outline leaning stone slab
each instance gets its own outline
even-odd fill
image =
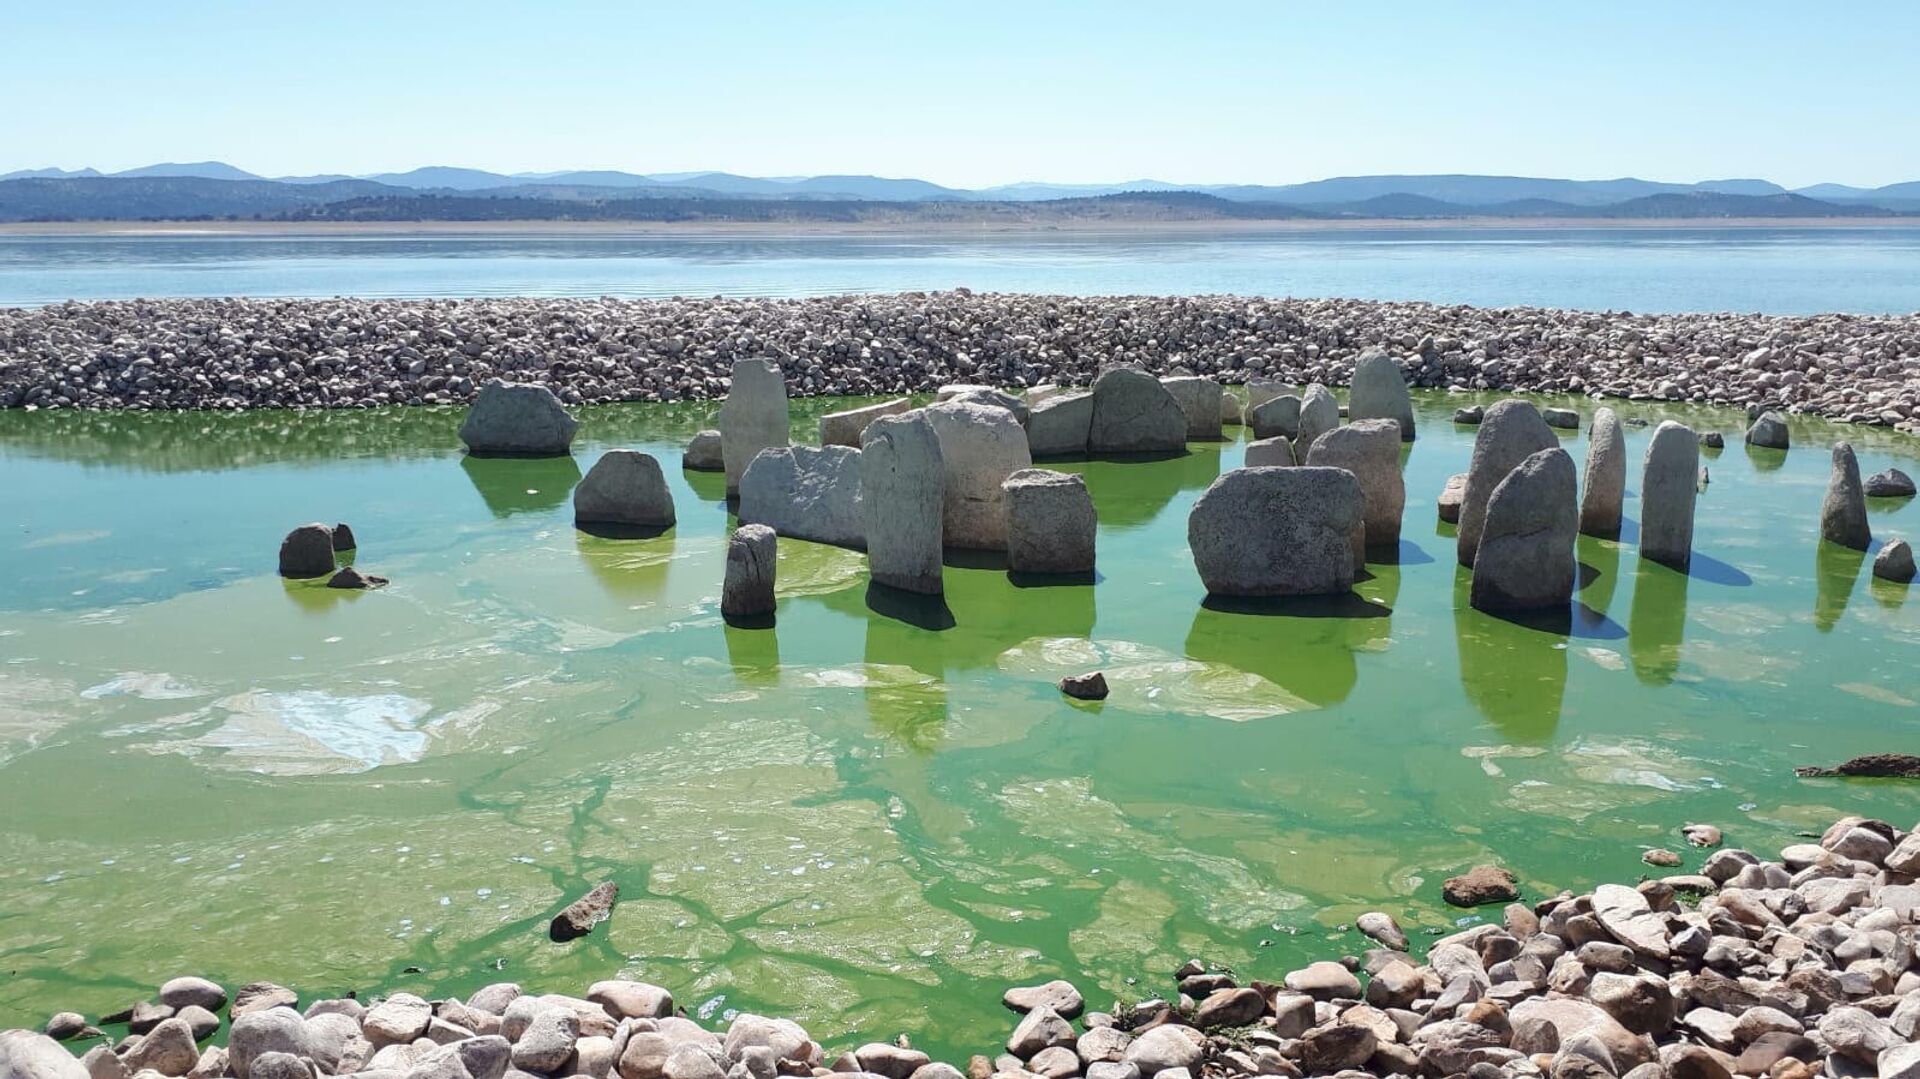
[[[1646,452],[1641,489],[1642,510],[1640,556],[1684,571],[1690,561],[1699,468],[1699,442],[1696,434],[1689,428],[1674,421],[1665,421],[1656,429]]]
[[[309,523],[298,527],[287,534],[279,548],[278,571],[280,576],[292,579],[308,579],[331,575],[336,567],[332,532],[325,524]]]
[[[1485,512],[1483,532],[1473,566],[1470,601],[1473,608],[1491,613],[1563,607],[1570,601],[1574,584],[1578,478],[1571,459],[1562,449],[1541,450],[1525,459],[1496,486]]]
[[[770,615],[776,610],[774,593],[777,565],[777,537],[772,528],[758,524],[747,524],[736,529],[729,540],[721,605],[723,617],[734,618]]]
[[[1094,505],[1081,475],[1042,469],[1025,469],[1014,472],[1003,482],[1009,522],[1008,570],[1019,573],[1068,574],[1090,573],[1094,569],[1097,522]]]
[[[718,414],[718,426],[721,433],[723,462],[728,493],[737,493],[745,469],[762,450],[790,444],[790,416],[784,380],[778,365],[766,359],[743,359],[734,363],[729,393]]]
[[[945,474],[939,439],[927,417],[920,412],[877,418],[865,428],[860,459],[861,496],[871,580],[879,584],[923,594],[942,593],[943,517]]]
[[[458,433],[472,454],[481,455],[533,456],[560,456],[568,453],[578,424],[549,389],[542,385],[508,383],[496,379],[488,382],[477,395]]]
[[[861,496],[860,450],[842,446],[789,446],[764,450],[752,461],[741,478],[738,517],[742,524],[764,524],[783,536],[860,549],[865,546],[865,524]]]
[[[1032,465],[1026,433],[1006,410],[951,400],[921,410],[938,436],[944,471],[943,514],[944,543],[948,547],[979,550],[1005,550],[1007,542],[1007,517],[1003,483],[1009,474]]]
[[[1078,392],[1052,396],[1035,405],[1030,413],[1027,431],[1031,457],[1084,456],[1088,448],[1088,437],[1093,414],[1093,395],[1089,392]]]
[[[724,472],[723,441],[718,430],[701,430],[692,437],[683,453],[682,462],[683,470]]]
[[[1302,395],[1299,425],[1295,444],[1311,449],[1318,437],[1340,425],[1341,413],[1337,399],[1327,388],[1316,383],[1308,386]]]
[[[576,524],[607,524],[667,528],[675,524],[675,506],[658,461],[652,455],[636,450],[616,449],[605,452],[575,488],[573,495]]]
[[[1164,378],[1160,382],[1175,399],[1186,419],[1186,439],[1193,441],[1219,441],[1222,436],[1222,423],[1220,403],[1221,387],[1216,380],[1202,376],[1183,375]]]
[[[1350,537],[1362,523],[1364,497],[1353,475],[1341,469],[1305,467],[1235,469],[1223,473],[1196,501],[1188,521],[1189,546],[1210,595],[1255,597],[1339,593],[1350,589],[1356,577]]]
[[[1093,412],[1088,435],[1088,450],[1094,453],[1148,453],[1181,451],[1186,445],[1187,417],[1172,394],[1156,378],[1133,368],[1112,368],[1100,374],[1093,384]]]
[[[1342,468],[1354,474],[1364,496],[1365,547],[1374,548],[1398,548],[1405,502],[1405,489],[1400,467],[1401,427],[1391,418],[1361,419],[1323,433],[1309,448],[1305,462],[1308,467]]]
[[[1415,437],[1415,424],[1409,392],[1400,367],[1383,351],[1375,350],[1363,355],[1356,364],[1350,381],[1349,400],[1349,415],[1352,420],[1381,418],[1394,420],[1399,428],[1401,441],[1413,441]]]
[[[1257,441],[1277,437],[1295,441],[1299,435],[1301,399],[1293,394],[1283,394],[1268,399],[1247,409],[1247,423]]]
[[[1821,531],[1823,539],[1841,546],[1864,551],[1871,543],[1871,530],[1868,522],[1863,485],[1856,455],[1850,443],[1840,441],[1833,446],[1831,472],[1821,511]]]
[[[1516,398],[1497,402],[1485,410],[1475,442],[1462,501],[1457,534],[1457,559],[1460,565],[1472,567],[1484,524],[1487,503],[1498,484],[1526,458],[1542,450],[1558,448],[1558,440],[1531,403]]]
[[[1589,429],[1585,469],[1585,483],[1580,506],[1580,533],[1611,539],[1619,534],[1622,520],[1626,469],[1626,450],[1622,427],[1615,411],[1607,406],[1597,409]]]
[[[1293,448],[1287,437],[1275,436],[1250,442],[1245,452],[1245,467],[1287,467],[1297,464]]]
[[[1766,411],[1755,419],[1745,435],[1747,443],[1755,446],[1785,450],[1790,447],[1790,437],[1785,417],[1774,411]]]
[[[825,414],[819,419],[820,439],[823,446],[844,446],[858,448],[862,445],[862,434],[872,421],[882,416],[895,415],[908,411],[911,406],[909,399],[903,397],[876,404],[839,412]]]

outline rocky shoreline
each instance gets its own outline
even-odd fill
[[[350,1075],[367,1079],[773,1079],[777,1076],[909,1079],[1226,1079],[1233,1076],[1467,1076],[1473,1079],[1669,1079],[1920,1078],[1920,834],[1852,816],[1769,860],[1721,844],[1718,828],[1692,823],[1679,833],[1695,848],[1712,848],[1700,871],[1519,903],[1510,875],[1489,866],[1446,882],[1445,896],[1456,905],[1507,903],[1499,916],[1430,942],[1423,955],[1386,913],[1363,914],[1354,925],[1375,946],[1361,955],[1310,963],[1275,984],[1240,980],[1197,959],[1172,972],[1165,997],[1119,1002],[1099,1012],[1066,980],[1008,989],[1002,1003],[1019,1017],[1005,1043],[956,1067],[897,1040],[829,1050],[791,1020],[741,1014],[715,1032],[686,1017],[666,988],[621,979],[596,983],[581,996],[531,993],[510,982],[487,986],[463,1000],[400,993],[370,1002],[347,998],[302,1001],[294,991],[264,982],[229,991],[202,977],[174,978],[150,999],[99,1022],[129,1029],[116,1045],[78,1013],[56,1013],[42,1032],[0,1032],[0,1078],[15,1079],[306,1079]],[[1648,851],[1648,865],[1676,865],[1672,852]]]
[[[1348,383],[1356,360],[1373,348],[1388,350],[1412,387],[1557,393],[1777,408],[1920,433],[1920,316],[1785,316],[1724,313],[1663,315],[1346,300],[1278,300],[1227,296],[1091,298],[959,291],[817,298],[380,300],[181,299],[70,303],[0,310],[0,407],[131,409],[343,408],[467,402],[491,378],[546,384],[567,404],[723,398],[736,359],[774,358],[794,396],[915,393],[958,382],[1020,387],[1051,383],[1086,385],[1104,366],[1131,365],[1161,376],[1181,369],[1227,382]]]

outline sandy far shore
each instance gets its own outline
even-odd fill
[[[1290,234],[1365,231],[1485,230],[1490,231],[1593,230],[1720,230],[1788,228],[1852,231],[1894,228],[1920,229],[1920,217],[1824,218],[1566,219],[1486,218],[1441,219],[1080,221],[1033,223],[975,222],[766,223],[744,222],[493,221],[487,222],[297,222],[229,221],[0,223],[0,237],[396,237],[460,237],[464,236],[757,238],[853,236],[1038,237],[1061,235],[1203,235]]]

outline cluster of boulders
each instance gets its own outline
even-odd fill
[[[388,583],[387,578],[365,573],[350,563],[357,551],[357,540],[351,528],[343,522],[331,527],[315,522],[296,527],[283,538],[278,555],[278,572],[281,577],[293,580],[326,578],[326,586],[334,589],[357,590],[382,586]]]
[[[1002,1003],[1020,1016],[1001,1052],[973,1056],[962,1071],[898,1040],[869,1043],[833,1055],[793,1021],[742,1013],[715,1032],[686,1017],[666,988],[623,979],[594,983],[583,997],[529,993],[509,982],[433,1001],[404,991],[368,1003],[350,997],[309,1001],[278,985],[254,982],[233,995],[206,978],[180,977],[159,988],[156,998],[99,1021],[130,1031],[113,1045],[78,1013],[55,1014],[42,1032],[0,1033],[0,1074],[10,1079],[542,1079],[777,1079],[1229,1079],[1236,1076],[1391,1076],[1482,1079],[1856,1079],[1920,1078],[1920,834],[1851,816],[1771,860],[1728,847],[1712,825],[1688,825],[1687,843],[1711,851],[1698,872],[1508,904],[1500,917],[1430,941],[1423,954],[1389,914],[1369,911],[1352,924],[1371,944],[1361,955],[1311,963],[1270,984],[1193,960],[1174,973],[1176,993],[1088,1012],[1081,991],[1065,980],[1008,989]],[[1504,902],[1516,896],[1510,874],[1481,866],[1482,888],[1449,881],[1452,903]],[[1649,865],[1677,865],[1673,851],[1648,850]],[[222,1029],[221,1009],[228,1009],[226,1045],[204,1045]],[[96,1041],[78,1060],[61,1042]]]
[[[548,385],[565,404],[723,397],[735,361],[770,356],[798,395],[874,395],[928,392],[952,382],[1027,387],[1048,383],[1087,385],[1106,367],[1134,367],[1158,376],[1180,368],[1225,382],[1349,383],[1359,358],[1378,348],[1395,356],[1415,387],[1582,394],[1780,408],[1842,420],[1920,430],[1920,316],[1696,314],[1651,315],[1348,300],[1233,297],[1075,297],[959,291],[815,298],[366,300],[182,299],[61,303],[33,309],[0,309],[0,407],[151,408],[349,407],[466,402],[491,378]]]

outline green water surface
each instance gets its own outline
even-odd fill
[[[1737,414],[1624,403],[1622,414],[1725,431],[1730,448],[1708,453],[1692,573],[1641,563],[1632,542],[1579,541],[1583,585],[1569,626],[1532,629],[1473,612],[1434,501],[1448,474],[1465,470],[1473,433],[1446,420],[1460,398],[1422,397],[1399,560],[1372,565],[1355,601],[1275,614],[1208,609],[1184,541],[1189,506],[1244,445],[1196,443],[1174,461],[1063,463],[1086,476],[1101,518],[1097,583],[1023,588],[978,559],[948,569],[944,605],[870,603],[862,554],[783,539],[776,629],[730,629],[717,614],[728,517],[719,476],[680,472],[677,451],[712,405],[585,408],[574,458],[542,461],[464,459],[454,411],[138,415],[0,412],[0,1026],[37,1025],[53,1010],[112,1011],[180,972],[326,992],[461,992],[503,978],[558,992],[617,975],[656,981],[717,1026],[733,1009],[789,1013],[832,1046],[899,1034],[948,1059],[988,1048],[1011,1023],[997,1002],[1005,985],[1064,975],[1096,1001],[1164,992],[1177,963],[1196,955],[1259,978],[1363,944],[1344,924],[1369,908],[1436,930],[1463,918],[1438,899],[1441,879],[1482,860],[1512,866],[1531,893],[1639,877],[1647,846],[1681,847],[1681,823],[1719,823],[1732,843],[1771,850],[1847,811],[1914,821],[1920,798],[1897,783],[1795,780],[1793,765],[1915,747],[1920,727],[1920,606],[1816,535],[1831,440],[1852,439],[1867,470],[1916,467],[1920,442],[1887,432],[1796,421],[1791,453],[1744,449]],[[660,455],[679,507],[679,527],[653,540],[596,539],[572,528],[569,491],[601,451],[619,445]],[[362,567],[394,579],[383,592],[346,594],[274,576],[277,541],[295,523],[350,521]],[[606,877],[623,889],[616,916],[587,939],[557,946],[544,927],[565,900]],[[1103,705],[1063,700],[1055,679],[1098,666],[1114,688]],[[1920,509],[1876,499],[1870,518],[1880,536],[1916,532]],[[812,441],[817,414],[845,402],[795,402],[795,437]],[[1630,428],[1629,519],[1648,428]]]

